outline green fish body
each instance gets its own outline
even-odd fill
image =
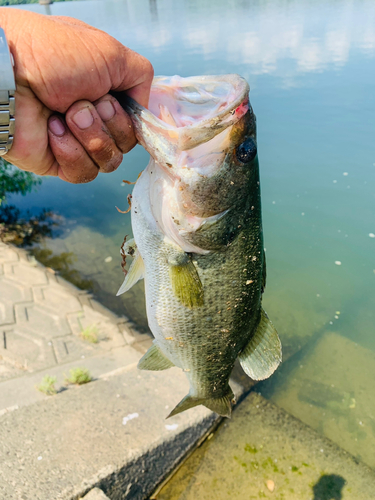
[[[188,77],[155,78],[151,93],[150,111],[130,100],[127,109],[135,127],[138,140],[151,154],[150,163],[137,182],[132,195],[132,223],[134,238],[124,249],[134,259],[119,293],[126,291],[139,279],[144,278],[148,321],[155,339],[153,345],[140,361],[139,369],[162,370],[176,365],[184,371],[190,383],[190,393],[175,407],[169,417],[201,403],[221,415],[230,416],[234,396],[229,384],[229,378],[237,357],[248,376],[258,380],[269,377],[281,362],[281,345],[276,331],[260,305],[266,277],[262,230],[259,173],[256,139],[255,118],[248,100],[248,84],[239,75]]]

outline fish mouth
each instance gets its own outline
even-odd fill
[[[248,94],[249,86],[245,79],[236,74],[227,75],[186,77],[185,78],[177,76],[167,77],[163,76],[155,77],[152,84],[149,103],[149,109],[145,109],[130,98],[126,107],[132,118],[135,125],[137,138],[144,146],[149,151],[148,142],[149,133],[156,130],[166,136],[176,149],[183,151],[191,149],[210,140],[230,126],[235,124],[245,115],[249,108]]]
[[[149,110],[162,121],[176,128],[195,126],[202,126],[207,121],[225,121],[227,117],[232,115],[249,91],[247,82],[238,75],[227,75],[223,76],[207,76],[183,78],[178,76],[154,78],[149,101]]]

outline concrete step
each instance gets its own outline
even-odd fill
[[[68,363],[57,365],[41,371],[4,381],[0,385],[0,416],[10,411],[13,411],[25,406],[49,399],[51,397],[39,391],[36,387],[41,384],[43,377],[47,375],[56,378],[55,389],[59,392],[67,390],[75,390],[75,388],[66,383],[66,377],[69,377],[69,370],[76,368],[84,368],[89,371],[94,381],[101,378],[105,378],[118,373],[128,371],[136,367],[141,353],[146,352],[147,348],[152,344],[151,338],[141,343],[137,343],[135,348],[131,346],[123,346],[108,352],[99,354],[86,358],[83,356],[79,359]]]
[[[164,500],[235,500],[267,498],[278,500],[369,500],[374,498],[375,484],[375,472],[363,464],[359,463],[349,454],[283,410],[256,393],[251,393],[235,411],[231,421],[224,421],[215,434],[193,453],[165,486],[151,496],[151,499]]]
[[[360,345],[334,332],[326,332],[311,345],[307,345],[302,354],[291,359],[281,366],[272,379],[258,386],[256,390],[261,392],[261,394],[333,441],[359,459],[375,469],[375,398],[375,352]]]
[[[83,386],[75,387],[14,411],[4,413],[0,418],[0,498],[8,500],[76,500],[98,486],[111,500],[136,499],[146,499],[156,486],[176,465],[187,452],[221,419],[204,407],[198,407],[166,420],[167,413],[188,393],[189,387],[184,373],[176,368],[160,372],[138,371],[134,364],[129,364],[127,370],[117,370]],[[244,389],[232,382],[236,395],[240,396]]]

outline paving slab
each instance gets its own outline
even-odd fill
[[[119,373],[61,393],[39,402],[5,414],[0,417],[0,498],[11,500],[77,500],[95,486],[100,488],[111,500],[146,499],[159,481],[165,477],[185,454],[218,419],[217,415],[201,406],[167,420],[165,418],[173,407],[188,391],[188,383],[184,374],[175,368],[162,372],[141,372],[134,368],[124,373]]]
[[[130,346],[124,346],[106,353],[88,357],[89,358],[82,357],[78,360],[63,364],[56,365],[51,368],[33,373],[27,373],[21,378],[17,377],[3,382],[0,386],[0,415],[12,410],[16,409],[45,400],[51,397],[39,391],[36,387],[41,384],[43,377],[47,375],[56,378],[55,389],[59,392],[66,390],[75,390],[75,388],[67,383],[66,379],[69,375],[70,370],[76,368],[83,368],[89,371],[94,381],[109,376],[135,368],[140,358],[140,352]],[[148,344],[151,345],[151,338]]]
[[[375,484],[375,472],[364,465],[359,463],[350,455],[300,421],[255,393],[251,393],[234,412],[232,420],[224,422],[213,436],[194,452],[167,484],[159,491],[152,495],[150,499],[165,500],[249,500],[263,498],[278,500],[367,500],[374,498]]]

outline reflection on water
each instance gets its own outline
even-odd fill
[[[29,247],[34,244],[42,242],[47,237],[52,236],[53,228],[58,225],[58,218],[51,212],[43,209],[39,214],[33,215],[27,214],[23,217],[20,210],[16,206],[3,204],[0,208],[0,240],[4,242],[11,243],[17,246],[24,247]]]
[[[60,276],[69,281],[79,288],[94,291],[94,284],[93,280],[89,280],[82,278],[81,274],[73,267],[78,258],[71,252],[63,252],[59,254],[53,254],[51,249],[34,247],[29,252],[40,262],[47,267],[51,268],[59,273]]]
[[[254,1],[140,0],[136,2],[88,1],[54,3],[51,8],[53,14],[72,15],[108,32],[152,61],[156,74],[179,75],[239,73],[247,78],[251,86],[250,98],[258,120],[258,134],[268,278],[264,305],[282,337],[285,357],[291,360],[264,387],[269,397],[373,466],[375,461],[365,450],[366,439],[374,439],[374,411],[369,394],[374,394],[373,377],[369,379],[356,366],[374,370],[375,337],[373,333],[375,320],[375,172],[374,129],[375,103],[372,84],[375,76],[375,3],[371,0],[298,0]],[[46,179],[38,194],[31,194],[25,199],[14,196],[11,201],[21,208],[36,212],[46,205],[66,219],[67,225],[60,237],[45,243],[56,254],[71,252],[78,256],[74,266],[85,278],[96,283],[98,297],[113,310],[127,314],[145,329],[146,324],[142,283],[121,297],[114,297],[123,279],[119,250],[125,234],[131,235],[130,216],[117,213],[114,205],[124,207],[131,188],[121,182],[123,178],[134,180],[147,163],[147,153],[138,147],[127,155],[118,171],[109,175],[101,175],[90,185],[72,186],[55,179]],[[356,344],[359,348],[354,366],[350,354]],[[21,7],[42,12],[36,4]],[[341,383],[335,381],[335,372],[342,374]]]

